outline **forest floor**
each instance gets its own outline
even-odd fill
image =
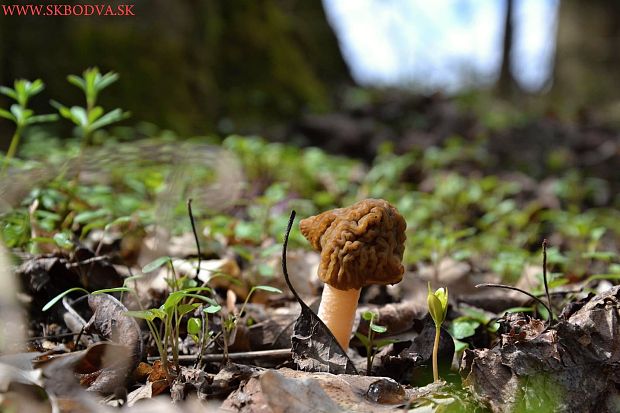
[[[18,155],[0,181],[2,197],[1,235],[8,252],[1,269],[0,406],[8,412],[206,411],[278,412],[489,411],[619,411],[618,360],[620,289],[613,284],[620,278],[620,140],[616,129],[583,115],[575,121],[560,120],[552,114],[537,118],[497,106],[493,112],[454,98],[389,95],[354,100],[339,113],[309,116],[285,127],[284,137],[300,146],[241,136],[184,139],[146,124],[97,133],[87,148],[76,139],[58,139],[37,130],[25,137]],[[323,285],[316,273],[322,259],[299,231],[299,220],[335,208],[345,207],[365,198],[383,198],[396,207],[407,223],[402,283],[362,288],[349,350],[344,351],[315,314]],[[428,311],[429,288],[447,288],[449,302],[438,345],[439,381],[433,379],[432,358],[436,326]]]

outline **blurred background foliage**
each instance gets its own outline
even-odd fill
[[[405,215],[409,226],[406,260],[411,265],[428,264],[436,269],[447,258],[471,263],[474,271],[489,270],[515,282],[528,264],[538,262],[542,237],[549,237],[554,248],[550,257],[554,269],[577,279],[604,274],[620,277],[620,261],[618,257],[620,189],[619,89],[615,87],[620,69],[619,55],[620,9],[610,2],[577,0],[547,1],[555,6],[554,55],[549,77],[537,91],[520,86],[513,49],[520,35],[512,26],[518,20],[516,12],[527,0],[455,2],[456,6],[466,4],[500,4],[497,68],[482,82],[453,91],[410,85],[367,85],[355,78],[352,59],[341,50],[346,39],[334,33],[323,2],[271,0],[198,0],[190,2],[149,1],[135,3],[136,18],[0,16],[0,85],[12,85],[15,78],[43,79],[47,87],[29,106],[37,113],[48,113],[50,97],[69,106],[81,102],[80,91],[67,83],[66,76],[96,65],[104,73],[111,69],[121,75],[117,83],[105,90],[97,104],[132,111],[130,119],[92,133],[92,147],[85,152],[82,179],[94,170],[95,181],[72,187],[59,164],[82,151],[67,121],[27,128],[15,167],[27,172],[49,169],[60,173],[51,182],[29,179],[23,186],[29,190],[18,207],[2,216],[4,241],[11,247],[29,248],[38,241],[31,238],[34,223],[50,235],[58,231],[84,238],[92,231],[127,216],[140,228],[162,220],[161,210],[153,207],[175,181],[170,227],[175,234],[190,230],[183,204],[191,190],[203,190],[212,178],[209,167],[217,171],[213,148],[224,148],[237,155],[244,175],[239,200],[214,209],[198,203],[197,215],[216,254],[232,244],[240,254],[242,249],[280,240],[291,208],[305,216],[374,196],[392,201]],[[137,138],[156,139],[160,146],[131,146]],[[1,136],[12,136],[13,124],[0,121]],[[380,2],[393,11],[407,2]],[[174,164],[186,164],[187,172],[176,173]],[[303,244],[300,235],[294,231],[292,243]],[[36,201],[39,209],[29,215],[28,209]],[[180,142],[213,147],[183,147]],[[206,159],[201,175],[195,166]]]
[[[113,70],[122,74],[123,84],[108,94],[103,103],[109,106],[130,107],[136,118],[174,129],[182,134],[245,131],[250,127],[298,116],[303,110],[322,111],[332,107],[333,91],[352,81],[319,1],[297,2],[270,0],[229,2],[224,0],[200,0],[180,3],[161,0],[134,3],[135,18],[81,17],[1,16],[0,21],[0,84],[12,84],[14,78],[45,78],[49,95],[60,101],[75,101],[76,94],[65,86],[65,76],[70,73],[81,73],[84,68],[97,64],[103,71]]]

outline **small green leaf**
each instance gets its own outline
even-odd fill
[[[58,120],[58,116],[55,114],[46,114],[44,115],[40,115],[32,116],[27,119],[26,124],[29,125],[41,123],[52,122]]]
[[[196,294],[186,293],[185,292],[185,296],[199,299],[210,304],[211,305],[217,305],[217,303],[211,298]]]
[[[202,329],[202,322],[200,318],[193,317],[188,319],[187,324],[187,330],[189,334],[196,335],[200,334],[200,333]]]
[[[274,267],[265,263],[260,263],[257,267],[258,272],[261,276],[266,277],[273,277],[275,273]]]
[[[201,291],[212,292],[212,289],[208,287],[189,287],[191,288],[186,288],[182,291],[187,292],[196,292]]]
[[[166,300],[162,306],[161,309],[169,313],[177,306],[180,301],[184,299],[187,295],[185,292],[181,291],[176,291],[178,292],[171,293]]]
[[[455,338],[453,338],[453,339],[455,346],[455,353],[458,353],[463,351],[469,347],[470,346],[466,343],[459,340]]]
[[[86,87],[85,82],[81,77],[74,75],[68,75],[67,78],[68,82],[75,86],[76,86],[85,92],[86,91]]]
[[[69,234],[65,232],[59,232],[61,233],[56,233],[53,237],[55,243],[60,247],[66,249],[71,249],[74,245]]]
[[[620,274],[596,274],[591,276],[586,279],[585,284],[587,284],[591,282],[591,281],[600,280],[620,280]]]
[[[95,87],[96,87],[98,91],[100,91],[104,89],[119,79],[119,75],[117,73],[110,71],[97,79],[95,83]]]
[[[167,256],[163,256],[156,259],[143,267],[142,270],[143,273],[148,273],[153,271],[168,263],[171,263],[171,258]]]
[[[107,293],[126,292],[130,292],[133,290],[127,287],[116,287],[114,288],[110,288],[97,290],[92,292],[93,295]]]
[[[14,122],[17,122],[17,120],[15,116],[11,113],[10,112],[3,109],[0,109],[0,117],[10,120]]]
[[[212,304],[202,310],[206,313],[210,314],[214,314],[220,311],[222,307],[221,306],[217,304],[215,305]]]
[[[89,125],[87,112],[84,108],[78,106],[74,106],[70,108],[71,120],[77,125],[83,127],[85,127]]]
[[[384,326],[377,325],[375,324],[371,324],[370,326],[371,330],[377,333],[385,333],[387,330],[388,329]]]
[[[373,344],[376,349],[380,349],[390,344],[396,343],[400,341],[396,339],[389,339],[385,338],[387,339],[381,339],[375,340]]]
[[[252,287],[250,294],[254,291],[259,290],[265,291],[267,292],[281,294],[282,292],[281,290],[275,287],[262,285],[260,285]]]
[[[460,318],[453,321],[450,331],[455,339],[462,339],[473,336],[476,330],[481,324],[477,321],[473,320],[464,318]]]
[[[128,223],[132,221],[132,217],[130,216],[122,216],[118,218],[117,218],[113,221],[107,224],[104,228],[105,231],[107,231],[113,227],[114,226]]]
[[[8,87],[4,86],[0,86],[0,93],[13,99],[17,101],[18,100],[16,92],[12,89]]]
[[[124,112],[118,108],[109,112],[102,116],[91,124],[90,126],[92,130],[96,130],[113,123],[118,122],[127,118],[131,116],[130,112]]]
[[[91,124],[102,116],[104,112],[103,108],[99,106],[94,106],[88,113],[88,122]]]
[[[524,313],[531,312],[535,311],[533,307],[513,307],[505,310],[503,311],[506,313],[518,313],[522,312]]]
[[[375,318],[375,314],[373,312],[369,311],[364,311],[362,314],[362,318],[367,321],[370,321],[374,319]]]
[[[99,218],[107,217],[111,212],[106,209],[99,209],[92,211],[86,211],[79,213],[74,217],[73,221],[78,224],[84,224]]]
[[[197,303],[193,304],[181,304],[177,307],[177,311],[179,316],[180,317],[196,309],[196,308],[201,305]]]
[[[131,317],[143,319],[150,321],[154,321],[157,317],[162,319],[166,316],[164,312],[163,316],[157,309],[149,309],[140,311],[139,310],[133,311],[129,311],[125,312],[126,315]]]
[[[124,281],[123,285],[127,285],[128,282],[135,281],[144,277],[144,275],[133,275],[135,276],[131,276],[124,279]]]
[[[435,323],[437,327],[441,326],[445,319],[447,313],[448,303],[448,293],[447,289],[441,288],[437,289],[434,293],[431,289],[430,282],[428,284],[428,290],[427,301],[429,312]]]
[[[359,339],[366,348],[370,348],[370,342],[368,338],[360,333],[356,332],[355,331],[355,336]]]
[[[47,311],[65,296],[70,293],[72,292],[79,291],[89,294],[89,292],[83,288],[79,287],[76,287],[69,289],[59,294],[48,302],[45,305],[42,309],[43,312]]]

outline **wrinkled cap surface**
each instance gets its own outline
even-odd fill
[[[319,276],[321,280],[340,290],[358,289],[371,284],[392,284],[400,282],[404,273],[402,262],[404,248],[406,223],[396,208],[383,199],[366,199],[346,208],[333,209],[300,221],[301,232],[310,242],[313,248],[321,253],[321,261],[319,267]]]

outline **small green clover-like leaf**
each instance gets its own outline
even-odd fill
[[[187,324],[187,329],[188,333],[192,335],[199,335],[202,329],[202,322],[200,318],[193,317],[188,319]]]
[[[453,321],[450,331],[455,339],[462,339],[473,336],[475,333],[476,329],[480,326],[480,322],[470,319],[463,317],[459,317]]]

